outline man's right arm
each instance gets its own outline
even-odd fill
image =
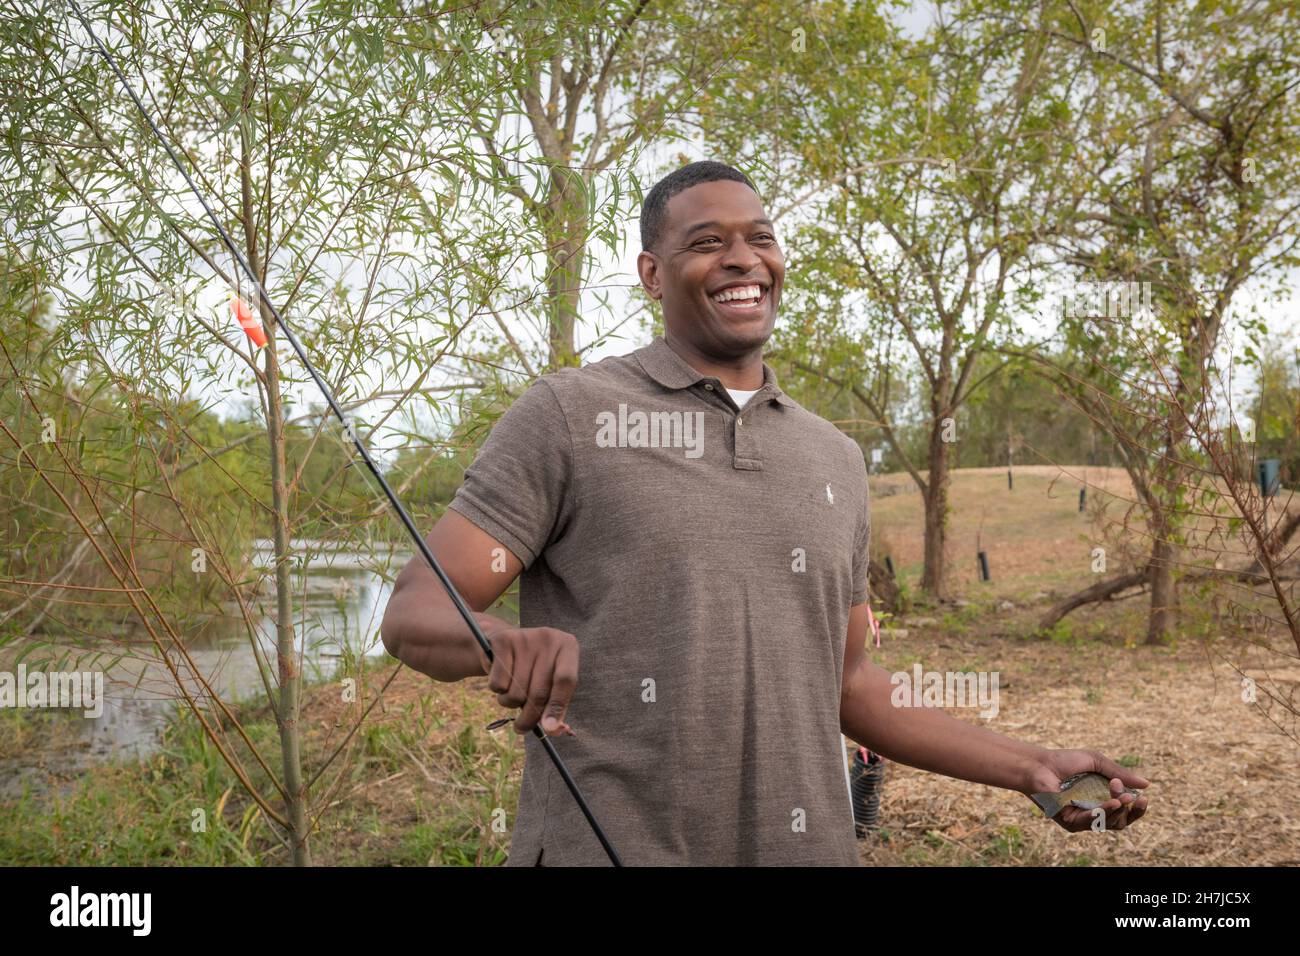
[[[487,673],[486,660],[466,623],[422,555],[416,554],[398,575],[381,624],[381,637],[389,653],[409,666],[440,681],[455,681]],[[509,550],[456,511],[448,509],[426,537],[428,546],[474,614],[489,641],[493,632],[510,626],[504,621],[483,612],[504,592],[520,573],[522,564]]]
[[[387,652],[407,665],[438,680],[447,682],[489,674],[489,684],[503,707],[523,709],[514,725],[519,733],[527,733],[545,714],[544,731],[571,731],[564,722],[564,714],[577,682],[578,646],[575,636],[552,628],[519,628],[484,612],[520,574],[523,564],[510,550],[458,512],[448,509],[426,537],[430,550],[466,602],[493,650],[495,660],[491,666],[464,620],[422,555],[416,554],[398,576],[381,623],[381,636]]]

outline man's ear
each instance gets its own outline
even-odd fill
[[[647,293],[652,299],[657,300],[662,299],[661,278],[659,272],[659,259],[652,253],[644,250],[639,253],[637,260],[637,266],[639,277]]]

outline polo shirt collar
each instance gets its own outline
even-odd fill
[[[669,389],[683,389],[709,378],[689,364],[669,346],[663,336],[657,336],[652,343],[635,351],[634,355],[647,374],[658,383]],[[774,371],[767,363],[762,362],[764,384],[759,390],[768,392],[768,398],[790,407],[795,407],[796,403],[779,388]]]

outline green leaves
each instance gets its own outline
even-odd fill
[[[356,55],[360,57],[368,68],[384,60],[384,35],[376,28],[354,27],[350,33],[351,45]],[[408,61],[406,65],[410,69],[412,64]]]

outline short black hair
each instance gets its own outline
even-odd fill
[[[659,180],[652,188],[643,201],[640,222],[642,249],[650,252],[659,243],[667,222],[667,206],[671,198],[686,189],[702,183],[721,180],[729,180],[743,183],[758,193],[752,181],[744,173],[724,163],[713,161],[696,161],[681,167]]]

